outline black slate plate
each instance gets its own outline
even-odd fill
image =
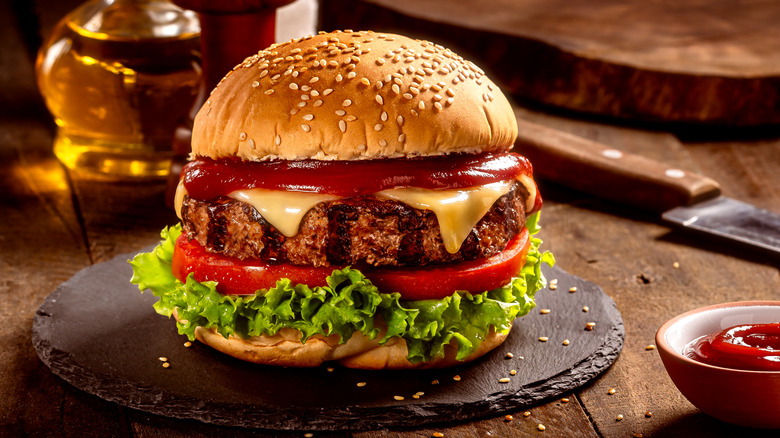
[[[86,268],[56,289],[41,305],[33,321],[32,340],[40,358],[54,373],[76,387],[110,401],[155,414],[225,425],[279,429],[331,430],[406,427],[471,419],[514,411],[582,386],[614,363],[624,343],[623,321],[613,301],[597,286],[557,268],[546,269],[547,279],[558,279],[558,288],[537,293],[537,307],[528,315],[518,319],[506,343],[478,361],[449,369],[418,371],[369,371],[322,367],[311,369],[281,368],[244,363],[195,342],[190,348],[183,347],[186,338],[177,334],[174,322],[155,313],[152,306],[156,299],[150,292],[142,294],[128,281],[133,271],[127,262],[132,253]],[[167,357],[171,368],[163,368],[159,357]],[[594,330],[585,330],[586,322],[597,322]],[[511,377],[508,383],[498,382],[503,377]],[[540,309],[551,309],[549,314],[541,314]],[[416,399],[411,396],[419,392],[425,393]]]

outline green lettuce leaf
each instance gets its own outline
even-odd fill
[[[272,335],[284,327],[300,330],[302,343],[315,334],[326,335],[338,334],[345,343],[356,330],[374,340],[381,331],[373,324],[378,315],[386,322],[387,330],[378,342],[383,343],[395,335],[406,340],[409,361],[415,363],[443,355],[443,348],[454,339],[458,345],[457,359],[462,359],[475,351],[493,326],[497,332],[506,333],[515,319],[526,314],[535,307],[534,294],[547,284],[541,272],[541,263],[554,264],[552,253],[539,251],[540,239],[531,236],[531,247],[521,272],[506,286],[479,294],[459,292],[439,300],[402,300],[399,292],[381,293],[360,271],[349,267],[334,271],[327,279],[327,285],[312,287],[281,278],[272,289],[258,291],[252,296],[231,296],[217,293],[215,282],[196,282],[191,273],[184,283],[174,278],[171,269],[174,242],[181,232],[180,224],[161,231],[162,241],[153,251],[136,255],[130,263],[133,268],[132,282],[142,291],[149,290],[160,299],[153,305],[157,313],[170,317],[176,308],[181,321],[177,323],[179,333],[193,340],[195,327],[215,328],[223,336],[249,337],[263,334]],[[526,225],[532,234],[539,231],[538,213],[529,218]]]

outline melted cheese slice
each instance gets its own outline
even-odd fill
[[[287,237],[294,237],[298,232],[300,223],[306,213],[318,203],[339,199],[339,197],[334,195],[302,192],[293,192],[270,190],[254,188],[254,189],[239,190],[229,193],[228,197],[250,204],[274,227]]]
[[[465,189],[457,189],[435,190],[416,188],[403,188],[380,191],[375,195],[398,201],[418,209],[433,211],[437,217],[443,242],[448,252],[457,253],[463,242],[482,217],[488,212],[497,199],[507,193],[511,188],[513,181],[503,181]]]

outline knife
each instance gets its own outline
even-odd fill
[[[515,144],[515,151],[527,157],[533,163],[535,176],[603,198],[657,213],[666,221],[685,228],[729,239],[780,254],[780,215],[722,195],[720,185],[708,177],[666,165],[658,161],[609,147],[597,142],[518,118],[518,139]]]

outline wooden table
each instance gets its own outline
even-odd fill
[[[151,415],[115,405],[76,389],[52,374],[39,360],[29,337],[34,313],[43,299],[78,270],[157,241],[160,228],[177,220],[163,202],[164,182],[135,183],[107,182],[78,176],[63,169],[50,152],[55,127],[36,90],[32,60],[38,41],[32,9],[5,3],[0,6],[0,153],[0,319],[0,436],[303,436],[303,432],[289,433],[227,428]],[[686,310],[705,305],[736,300],[778,300],[780,287],[777,259],[670,229],[653,216],[543,181],[539,184],[546,201],[542,216],[544,247],[556,255],[558,267],[600,285],[615,301],[624,318],[627,339],[620,357],[608,371],[581,389],[551,401],[512,414],[512,421],[501,417],[414,430],[359,431],[340,433],[317,433],[313,436],[396,437],[428,437],[439,431],[447,437],[495,436],[688,437],[776,436],[777,432],[761,432],[725,425],[697,411],[673,386],[652,346],[656,329],[666,320]],[[518,116],[661,160],[678,167],[698,171],[719,181],[728,195],[780,213],[780,137],[768,129],[732,131],[691,129],[676,133],[661,129],[650,130],[517,107]],[[49,13],[41,15],[43,33],[53,24]],[[139,326],[138,336],[149,336]],[[538,423],[546,426],[544,433],[537,429]]]

